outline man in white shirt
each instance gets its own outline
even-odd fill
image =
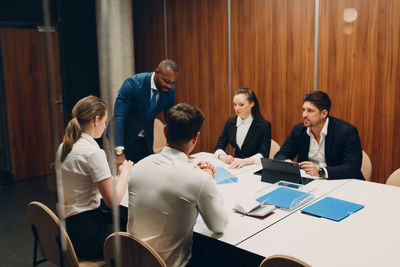
[[[200,162],[196,167],[189,163],[189,154],[197,143],[204,117],[200,110],[188,104],[177,104],[168,111],[166,119],[166,125],[164,131],[166,135],[167,145],[160,153],[148,156],[134,166],[128,186],[129,194],[128,222],[127,231],[139,237],[156,250],[169,266],[185,266],[191,258],[193,228],[199,213],[209,229],[214,232],[222,232],[227,225],[228,219],[222,199],[217,190],[214,175],[214,167],[208,162]]]

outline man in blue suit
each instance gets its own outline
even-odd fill
[[[116,146],[115,150],[117,157],[117,164],[121,163],[126,159],[136,162],[153,153],[153,144],[154,118],[164,110],[165,115],[169,108],[175,105],[175,90],[174,85],[177,80],[179,72],[177,64],[173,61],[167,59],[160,62],[154,72],[136,74],[125,80],[118,93],[115,104],[115,140]]]
[[[362,156],[362,150],[360,138],[356,127],[345,121],[329,116],[329,112],[331,105],[329,97],[326,93],[319,91],[313,91],[303,97],[303,123],[296,124],[290,134],[274,158],[280,160],[292,160],[297,156],[301,168],[310,175],[330,179],[353,178],[360,179],[364,179],[361,172]]]

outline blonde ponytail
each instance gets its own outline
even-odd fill
[[[65,133],[63,140],[63,144],[61,156],[61,162],[63,162],[72,149],[73,146],[76,141],[80,138],[82,131],[82,130],[75,116],[73,119],[71,119],[66,128]]]
[[[104,116],[107,108],[103,100],[95,96],[88,96],[78,101],[72,109],[72,113],[73,119],[70,120],[66,128],[65,133],[63,140],[63,144],[61,156],[61,162],[63,162],[71,151],[74,144],[80,138],[83,131],[82,126],[88,123],[97,116],[101,118]]]

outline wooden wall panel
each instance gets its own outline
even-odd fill
[[[363,149],[369,154],[373,167],[372,180],[384,183],[391,172],[400,167],[400,140],[399,135],[400,103],[400,60],[399,56],[400,38],[400,0],[320,0],[319,56],[318,61],[318,88],[327,92],[332,97],[333,106],[331,111],[332,115],[343,119],[353,124],[358,128],[362,142]],[[357,19],[349,23],[344,21],[344,8],[355,8],[358,14]]]
[[[228,52],[228,18],[227,1],[203,0],[167,0],[168,57],[176,61],[180,69],[180,76],[176,86],[177,102],[185,102],[199,107],[203,112],[206,118],[201,133],[201,137],[195,151],[212,151],[222,130],[224,123],[228,117],[229,111]]]
[[[164,23],[163,0],[133,0],[134,37],[135,61],[135,73],[147,72],[154,71],[159,62],[165,58]]]
[[[260,103],[262,113],[266,119],[272,123],[272,138],[282,145],[294,124],[301,122],[302,118],[302,96],[313,89],[314,55],[314,28],[315,6],[314,0],[232,0],[232,95],[235,90],[241,87],[248,87],[255,91]]]
[[[44,33],[39,33],[34,29],[0,28],[0,40],[2,45],[2,49],[4,80],[7,108],[7,112],[11,159],[12,165],[12,172],[15,180],[38,176],[51,173],[54,171],[50,166],[54,161],[50,115],[47,74],[45,56]],[[56,93],[61,94],[57,34],[52,35],[52,45],[55,50],[55,58],[51,60],[53,61],[55,70]],[[62,120],[62,112],[60,111],[55,115],[60,117],[59,125],[63,125]],[[58,133],[62,134],[61,129]]]

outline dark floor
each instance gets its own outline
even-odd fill
[[[32,201],[39,201],[55,211],[56,195],[53,181],[54,177],[39,177],[14,183],[9,185],[0,185],[0,267],[19,267],[32,266],[33,250],[33,235],[29,226],[26,214],[26,205]],[[194,266],[253,266],[258,267],[263,258],[257,255],[242,250],[217,240],[200,235],[195,233],[193,243],[193,257],[197,259]],[[44,267],[56,266],[48,262],[38,265]]]
[[[33,236],[27,220],[26,211],[26,207],[28,203],[35,200],[41,202],[50,208],[55,212],[56,195],[55,191],[52,187],[52,177],[39,177],[7,185],[0,185],[0,267],[7,267],[32,266],[33,250]],[[39,265],[40,267],[56,266],[47,262]]]

